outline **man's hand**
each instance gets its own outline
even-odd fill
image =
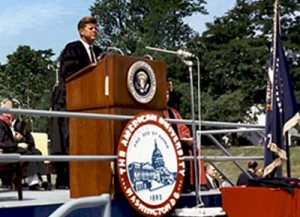
[[[28,148],[28,144],[24,143],[19,143],[18,146],[20,148],[27,149]]]
[[[23,135],[17,132],[15,132],[15,141],[19,142],[23,141],[24,137]]]

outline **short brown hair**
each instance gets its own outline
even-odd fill
[[[85,27],[87,23],[88,24],[91,24],[89,23],[93,24],[97,24],[97,19],[91,16],[86,16],[82,18],[78,23],[78,30],[79,30]]]

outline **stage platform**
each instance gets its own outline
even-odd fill
[[[18,200],[17,191],[10,191],[6,189],[0,189],[0,217],[15,217],[19,216],[26,217],[47,217],[60,206],[64,203],[70,200],[70,194],[69,190],[36,191],[23,190],[23,195],[24,199],[22,201]],[[135,216],[135,212],[131,206],[129,205],[127,201],[121,201],[113,200],[111,206],[111,216],[116,217],[128,217]],[[201,197],[205,205],[204,207],[221,207],[221,195],[220,191],[216,190],[209,191],[201,191]],[[69,214],[68,217],[97,217],[101,216],[102,212],[101,208],[94,208],[90,209],[80,209]],[[195,193],[190,193],[188,194],[182,194],[182,195],[177,204],[176,208],[181,208],[192,207],[196,205]]]

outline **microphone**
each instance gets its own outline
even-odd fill
[[[153,57],[151,55],[147,54],[143,56],[143,58],[147,58],[151,60],[153,60]]]
[[[187,51],[185,51],[181,49],[177,50],[178,51],[174,51],[163,49],[155,48],[147,46],[146,45],[146,49],[154,50],[156,51],[168,53],[177,55],[180,59],[193,58],[197,57],[193,54]]]
[[[185,58],[180,58],[183,63],[190,67],[193,66],[193,61],[184,59]]]
[[[179,58],[194,58],[195,56],[195,55],[187,51],[185,51],[181,49],[178,49],[176,53]]]
[[[124,56],[124,54],[122,50],[116,47],[107,47],[108,52],[109,51],[114,50],[112,51],[117,51],[119,53]]]
[[[106,56],[106,55],[103,51],[102,54],[101,52],[97,58],[97,62],[103,60]]]

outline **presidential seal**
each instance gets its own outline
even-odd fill
[[[136,101],[137,101],[144,104],[150,102],[153,98],[156,92],[156,85],[157,87],[155,75],[150,65],[147,63],[143,61],[138,61],[131,65],[131,66],[128,71],[127,78],[127,87],[130,92]]]
[[[117,169],[119,181],[124,194],[131,205],[140,213],[145,216],[163,216],[167,214],[172,210],[179,198],[183,187],[185,173],[184,154],[178,137],[171,125],[164,118],[157,114],[151,113],[141,113],[134,117],[125,127],[120,137],[117,154]]]

